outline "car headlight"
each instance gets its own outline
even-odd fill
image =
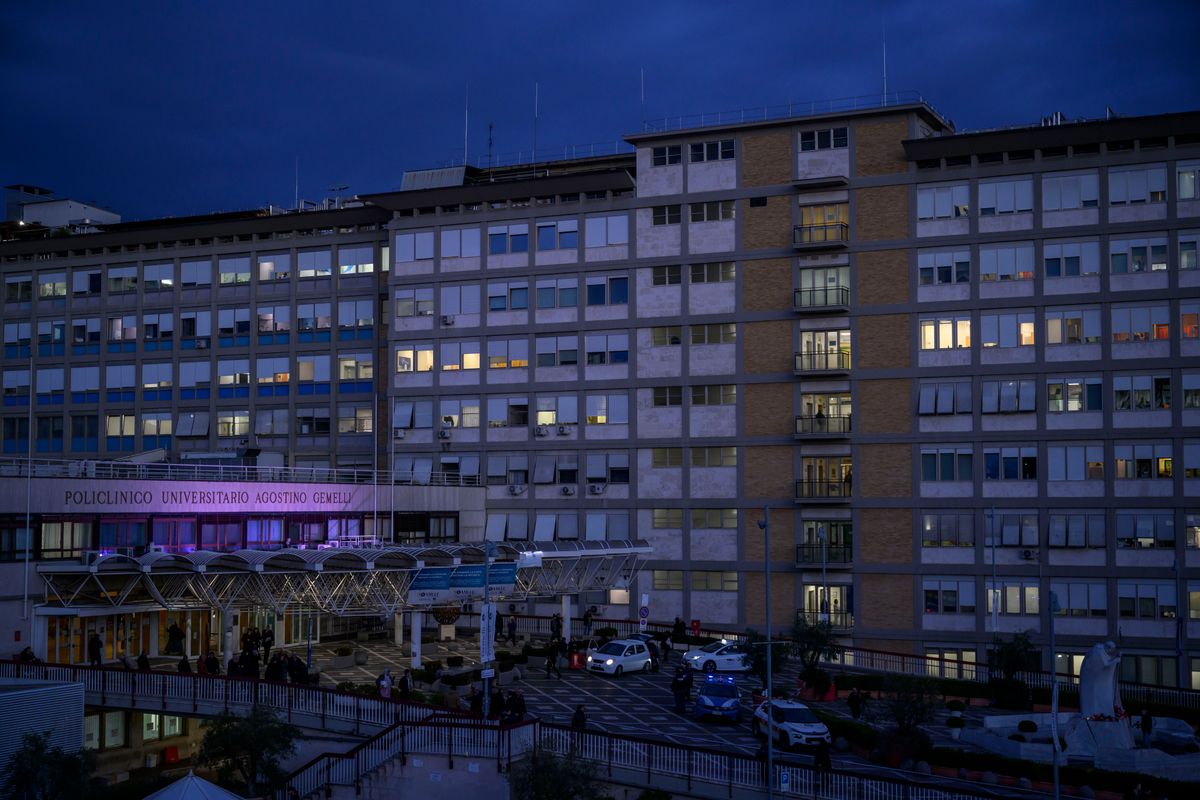
[[[606,660],[605,664],[609,666],[613,665],[614,661],[611,658]]]
[[[590,663],[593,661],[593,657],[590,655],[587,657],[587,661]]]

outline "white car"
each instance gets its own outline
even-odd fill
[[[650,653],[644,643],[632,640],[613,640],[597,648],[588,655],[586,663],[587,671],[619,676],[627,672],[649,672],[652,666]]]
[[[830,743],[831,737],[827,726],[819,720],[807,706],[801,703],[777,699],[769,702],[764,702],[757,707],[752,718],[752,732],[759,737],[768,727],[767,717],[769,706],[771,714],[770,729],[772,735],[780,748],[801,747],[813,747],[823,743]]]
[[[697,649],[688,650],[683,657],[683,662],[693,669],[710,673],[721,671],[735,671],[742,672],[750,670],[749,648],[744,644],[722,640]]]

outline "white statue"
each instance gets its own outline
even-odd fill
[[[1080,714],[1085,719],[1119,719],[1125,716],[1119,693],[1118,672],[1121,655],[1113,641],[1094,644],[1083,660],[1080,672]]]

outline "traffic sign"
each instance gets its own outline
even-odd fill
[[[780,789],[785,792],[790,792],[790,772],[786,769],[780,772]]]
[[[495,677],[495,669],[489,669],[491,668],[481,670],[481,679],[487,678],[491,678]]]
[[[647,619],[649,615],[649,610],[648,606],[643,606],[639,610],[639,615],[641,619]]]
[[[644,632],[648,631],[648,620],[644,617],[639,620],[639,631]]]

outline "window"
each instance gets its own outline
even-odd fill
[[[1173,473],[1172,454],[1172,446],[1168,443],[1138,443],[1134,444],[1114,444],[1115,479],[1122,480],[1170,479]]]
[[[628,244],[628,215],[621,214],[595,217],[588,217],[585,222],[585,247],[592,248]]]
[[[524,223],[517,224],[489,226],[488,230],[489,248],[489,255],[499,255],[511,253],[528,253],[528,224]]]
[[[1118,615],[1122,618],[1133,618],[1175,620],[1177,614],[1176,585],[1170,582],[1118,580]]]
[[[683,526],[683,510],[678,508],[672,509],[656,508],[652,510],[652,527],[655,529],[681,529]]]
[[[673,346],[681,344],[681,326],[663,326],[651,328],[651,346]]]
[[[681,265],[665,265],[652,267],[652,285],[657,286],[677,285],[681,283]]]
[[[1115,169],[1110,169],[1108,177],[1109,185],[1109,205],[1131,205],[1166,202],[1166,165],[1156,165],[1143,167]]]
[[[520,282],[508,282],[490,283],[487,290],[488,294],[488,312],[495,312],[527,310],[529,306],[528,283],[523,281]]]
[[[734,140],[730,139],[689,144],[690,163],[731,159],[735,158]]]
[[[847,203],[823,205],[804,205],[799,208],[800,222],[799,229],[796,233],[798,242],[802,244],[835,241],[845,241],[848,235],[849,215]]]
[[[1014,380],[986,381],[982,382],[982,413],[987,414],[1029,413],[1036,411],[1036,397],[1035,380]]]
[[[844,127],[800,132],[800,152],[809,152],[818,150],[837,149],[846,148],[848,144],[848,128]]]
[[[732,323],[718,323],[703,325],[693,325],[689,328],[690,342],[693,345],[720,344],[732,343],[736,341],[736,325]]]
[[[585,516],[585,538],[591,540],[621,540],[628,539],[630,535],[629,516],[628,512],[622,511],[603,512],[597,511],[595,512],[587,512]]]
[[[1200,478],[1200,441],[1192,440],[1188,440],[1183,444],[1184,454],[1184,478],[1189,479]]]
[[[658,226],[676,224],[680,224],[681,220],[681,206],[678,204],[655,206],[652,209],[652,224]]]
[[[578,400],[574,394],[542,396],[536,398],[535,421],[537,425],[562,425],[569,424],[573,425],[578,423]]]
[[[403,400],[396,403],[393,410],[393,431],[400,431],[414,429],[431,429],[433,425],[433,404],[431,400]]]
[[[734,281],[736,276],[735,262],[706,262],[690,265],[689,271],[691,284],[730,282]]]
[[[988,447],[984,449],[984,481],[1036,481],[1038,471],[1038,455],[1036,446],[1014,446],[1012,447]]]
[[[300,341],[328,341],[328,332],[332,325],[331,303],[302,303],[297,305],[296,313],[297,321],[297,329],[300,334]]]
[[[1087,208],[1094,208],[1098,206],[1098,173],[1085,171],[1046,175],[1042,177],[1043,188],[1042,205],[1044,212]]]
[[[924,547],[973,547],[975,542],[973,526],[974,519],[972,514],[952,511],[922,512],[921,522],[922,532],[922,543]]]
[[[1200,198],[1200,187],[1198,187],[1198,177],[1200,177],[1200,166],[1193,164],[1178,164],[1177,169],[1177,188],[1178,192],[1177,199],[1182,200],[1192,200]]]
[[[527,339],[488,339],[488,365],[490,369],[497,369],[529,367],[529,343]]]
[[[980,245],[980,279],[985,282],[1022,280],[1032,280],[1034,275],[1033,245],[1029,243]]]
[[[970,279],[970,250],[918,250],[918,272],[920,285],[944,285],[956,283],[968,283]]]
[[[225,286],[249,283],[250,279],[250,260],[248,256],[231,256],[218,259],[218,268],[219,284]]]
[[[1107,597],[1105,582],[1083,582],[1075,581],[1067,582],[1051,581],[1050,589],[1058,603],[1058,609],[1054,613],[1064,616],[1087,617],[1098,617],[1103,618],[1107,616]]]
[[[31,323],[27,322],[6,322],[4,326],[4,333],[5,355],[9,357],[28,357],[32,334]]]
[[[27,405],[29,398],[31,377],[29,369],[19,370],[6,369],[3,373],[3,397],[5,405]]]
[[[442,371],[476,370],[480,368],[481,353],[479,341],[465,342],[443,341],[440,346],[441,367]]]
[[[441,286],[441,313],[450,315],[469,314],[479,314],[481,310],[480,295],[480,288],[478,284]],[[412,310],[408,315],[417,315],[432,314],[432,290],[418,289],[412,291]],[[398,305],[408,310],[409,306],[404,302],[409,299],[401,290],[397,295]],[[430,293],[426,299],[425,292]]]
[[[524,485],[529,483],[528,466],[528,456],[524,454],[493,454],[487,456],[487,484],[492,485]]]
[[[1085,344],[1099,344],[1101,340],[1100,310],[1096,308],[1066,308],[1062,309],[1049,309],[1045,312],[1046,322],[1046,346],[1056,345]]]
[[[1167,240],[1165,236],[1130,239],[1110,239],[1110,266],[1112,274],[1140,273],[1150,271],[1164,271],[1168,268],[1167,255]]]
[[[1183,372],[1183,409],[1196,409],[1200,408],[1200,373],[1192,372]]]
[[[674,386],[667,386],[665,387],[656,387],[652,388],[653,404],[656,407],[682,406],[682,387]]]
[[[969,187],[966,183],[954,185],[921,187],[917,188],[918,210],[918,220],[947,219],[965,217],[969,215]]]
[[[181,348],[186,349],[205,349],[211,344],[211,311],[184,311],[180,312],[181,334]]]
[[[352,331],[356,328],[361,329],[366,329],[374,327],[374,301],[370,299],[362,299],[358,300],[346,300],[338,302],[338,327],[344,331]]]
[[[108,291],[110,295],[117,294],[136,293],[138,284],[136,266],[109,267],[107,274]]]
[[[459,399],[443,399],[440,403],[440,414],[443,427],[478,428],[480,423],[480,407],[478,398],[461,398]]]
[[[179,423],[175,430],[175,436],[180,437],[207,437],[209,430],[209,412],[181,412],[179,416]]]
[[[290,419],[289,408],[260,408],[256,411],[255,420],[255,434],[261,436],[288,436],[290,428]]]
[[[952,446],[939,448],[922,448],[921,454],[922,472],[922,481],[970,481],[973,477],[973,455],[970,447],[957,447]]]
[[[102,290],[102,272],[97,268],[88,268],[72,271],[72,295],[79,297],[100,297]],[[19,281],[28,281],[29,277],[21,278],[6,278],[6,292],[14,291],[8,287],[8,281],[14,280]],[[18,296],[22,296],[23,290],[17,288]],[[6,297],[12,295],[6,293]]]
[[[330,410],[324,407],[314,408],[298,407],[295,412],[295,427],[297,435],[304,436],[324,436],[330,433]]]
[[[1104,446],[1097,444],[1081,444],[1052,444],[1047,447],[1048,469],[1048,481],[1069,481],[1104,480]]]
[[[36,449],[40,454],[49,452],[59,453],[63,451],[64,422],[62,416],[39,416],[36,420]]]
[[[1023,178],[980,181],[978,189],[979,195],[979,216],[989,216],[1031,212],[1033,207],[1033,186],[1032,177],[1021,177]]]
[[[1073,277],[1099,274],[1099,243],[1095,241],[1045,243],[1043,250],[1043,263],[1046,278]]]
[[[255,362],[257,383],[261,385],[278,384],[288,384],[290,380],[290,359],[286,357],[259,357]]]
[[[108,342],[132,341],[138,340],[138,318],[134,314],[107,318],[108,332]]]
[[[612,452],[610,453],[587,453],[586,458],[586,479],[589,484],[607,483],[616,484],[627,484],[629,480],[629,458],[627,452]]]
[[[700,385],[691,387],[691,402],[693,406],[715,405],[735,405],[737,400],[737,387],[733,384],[720,384],[716,385]]]
[[[1102,396],[1102,383],[1100,378],[1068,378],[1052,377],[1047,379],[1047,412],[1058,412],[1099,411],[1103,409]]]
[[[655,590],[682,590],[683,586],[683,572],[680,570],[652,570],[652,588]]]
[[[586,364],[590,366],[610,364],[628,364],[628,334],[603,334],[585,335]]]
[[[373,353],[359,353],[357,354],[339,354],[337,358],[338,381],[365,381],[373,378]]]
[[[469,228],[445,229],[441,231],[441,258],[464,258],[480,256],[480,230],[474,226]],[[432,242],[431,238],[427,249],[422,243],[421,249],[421,258],[432,258]],[[431,234],[415,234],[419,237]],[[416,247],[415,242],[413,246],[415,255]],[[397,263],[402,259],[397,258]]]
[[[1106,544],[1105,525],[1105,514],[1082,511],[1050,511],[1048,522],[1048,546],[1056,548],[1104,548]]]
[[[1166,304],[1149,306],[1116,306],[1112,308],[1112,334],[1114,343],[1122,343],[1156,341],[1170,339],[1169,309]]]
[[[681,467],[683,462],[683,449],[680,447],[657,447],[651,449],[651,466],[654,468],[662,468]]]
[[[983,347],[1000,347],[1005,348],[1033,346],[1035,342],[1035,327],[1033,312],[998,314],[981,314],[981,342]]]
[[[23,275],[19,276],[10,276],[5,278],[5,303],[24,303],[31,302],[33,295],[32,276],[28,275]]]
[[[257,260],[258,268],[258,283],[267,283],[277,281],[286,281],[290,279],[291,273],[291,256],[287,253],[259,255]]]
[[[1171,380],[1169,375],[1113,375],[1114,411],[1145,411],[1170,408],[1171,390]]]
[[[412,344],[410,345],[398,345],[395,350],[396,364],[397,373],[420,372],[430,372],[433,368],[433,352],[431,344]]]
[[[971,380],[955,380],[953,381],[922,381],[919,388],[919,415],[973,414]]]
[[[39,319],[38,324],[39,355],[63,355],[65,351],[66,326],[65,320],[57,320]],[[17,323],[18,327],[23,323]]]
[[[699,203],[693,203],[689,204],[690,220],[693,223],[734,219],[735,213],[735,204],[733,200],[724,200]]]
[[[920,350],[967,348],[971,347],[971,321],[969,316],[962,315],[943,318],[925,319],[920,319]]]
[[[682,149],[681,145],[667,145],[652,148],[652,152],[651,165],[656,167],[681,164],[681,153]]]
[[[173,384],[173,364],[169,362],[159,363],[147,363],[142,364],[142,389],[149,389],[170,388]]]
[[[487,403],[489,427],[520,427],[528,425],[528,416],[529,406],[527,397],[489,397]]]
[[[278,333],[286,333],[290,331],[290,307],[286,305],[280,306],[258,306],[256,310],[257,322],[257,330],[260,335],[272,335]],[[272,343],[262,341],[260,337],[260,344]],[[279,342],[286,342],[286,337]]]
[[[330,250],[313,250],[311,251],[302,251],[297,254],[297,260],[298,274],[300,279],[330,277],[332,273],[332,262]]]
[[[369,434],[373,432],[373,410],[371,406],[345,404],[338,406],[337,433],[342,434]]]
[[[1117,546],[1124,548],[1152,548],[1175,549],[1174,519],[1173,512],[1153,510],[1131,510],[1121,509],[1116,512],[1115,521]]]
[[[374,245],[364,245],[362,246],[342,246],[338,248],[338,270],[340,275],[366,274],[374,272],[375,260]],[[432,235],[428,234],[430,238],[430,249],[432,246]]]
[[[38,298],[44,301],[65,298],[67,293],[66,273],[55,273],[47,274],[43,273],[38,275]],[[170,268],[172,265],[161,265]]]
[[[721,591],[734,592],[738,591],[738,573],[734,571],[697,571],[691,571],[691,591]]]
[[[330,368],[330,355],[298,355],[296,364],[297,378],[300,383],[319,384],[327,384],[330,380],[331,373]],[[313,391],[305,391],[314,387],[301,387],[300,394],[313,394]]]
[[[927,576],[923,581],[924,612],[928,614],[974,614],[976,609],[975,584],[974,579],[937,578]]]
[[[174,331],[174,318],[172,313],[151,313],[143,315],[142,319],[143,337],[146,342],[172,342]]]
[[[221,387],[219,391],[221,397],[240,397],[249,396],[246,388],[250,382],[249,359],[233,359],[231,360],[222,360],[218,362],[218,382]]]
[[[77,348],[95,344],[100,341],[100,330],[101,320],[97,318],[73,318],[72,323],[72,345]],[[8,341],[8,325],[5,326],[6,342]]]
[[[541,337],[536,340],[536,363],[538,367],[569,366],[578,365],[578,341],[577,336],[573,336],[549,337]]]
[[[249,343],[250,321],[250,310],[247,306],[239,308],[222,308],[218,310],[218,334],[221,339],[221,346],[244,346]]]
[[[1180,335],[1182,339],[1193,339],[1200,338],[1200,303],[1194,302],[1180,302]],[[39,322],[39,331],[42,324]],[[39,334],[39,342],[41,337]]]
[[[88,522],[74,522],[65,520],[59,521],[44,521],[41,526],[41,557],[47,559],[70,558],[80,558],[84,551],[92,548],[92,524]]]
[[[395,293],[395,315],[401,318],[419,316],[428,316],[433,314],[433,288],[421,288],[419,289],[397,289]],[[458,298],[458,290],[463,287],[443,287],[443,306],[446,305],[447,290],[453,288],[456,303]],[[478,304],[478,287],[474,287],[476,291],[476,304]]]
[[[579,248],[578,220],[571,219],[537,223],[537,233],[538,251],[544,251],[565,249],[572,250]]]
[[[690,526],[693,530],[700,529],[736,529],[738,525],[738,516],[737,509],[727,508],[719,509],[693,509],[690,513]]]
[[[690,462],[693,468],[716,467],[736,467],[738,460],[737,447],[692,447]]]
[[[585,397],[585,422],[589,425],[620,424],[629,424],[629,400],[627,394],[598,395],[590,394]]]
[[[1003,580],[995,584],[989,579],[984,583],[988,594],[987,613],[992,613],[994,609],[1003,615],[1035,615],[1039,613],[1039,585],[1034,581]]]

